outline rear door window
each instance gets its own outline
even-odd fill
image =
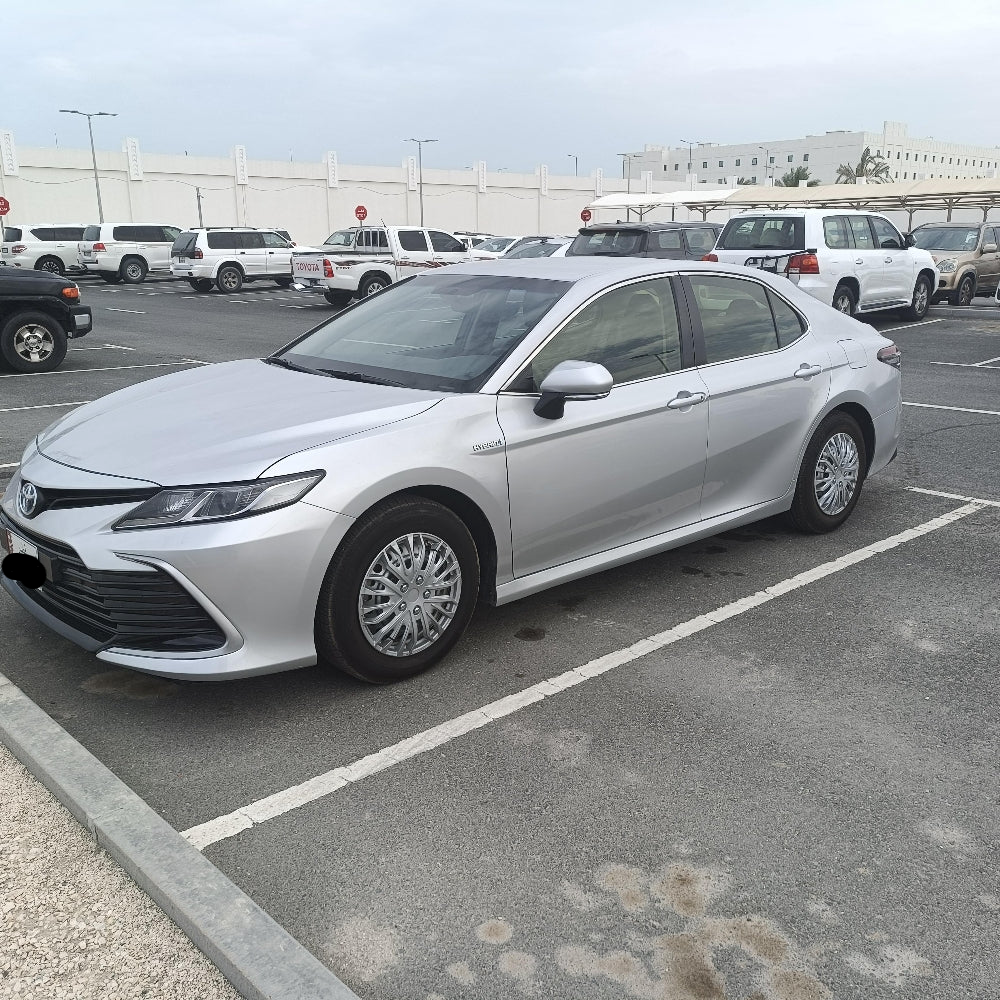
[[[766,289],[757,282],[729,277],[696,274],[688,276],[703,329],[705,348],[705,363],[711,364],[778,350],[778,335]]]
[[[862,250],[874,249],[876,245],[867,216],[848,216],[847,218],[854,240],[856,248]]]
[[[842,216],[830,216],[823,219],[824,242],[829,249],[849,249],[854,245],[847,219]]]
[[[264,243],[263,235],[257,232],[243,232],[236,235],[239,241],[238,246],[244,249],[264,249]]]

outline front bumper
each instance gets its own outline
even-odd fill
[[[71,338],[76,338],[81,337],[92,331],[93,326],[91,306],[86,305],[75,305],[70,307],[73,321],[73,329],[67,332],[67,336]]]
[[[283,509],[229,522],[115,532],[110,528],[135,502],[46,509],[29,520],[17,514],[15,502],[22,476],[43,490],[67,489],[67,470],[36,452],[30,455],[0,500],[0,529],[11,530],[36,547],[49,577],[36,592],[2,576],[0,581],[21,607],[59,633],[108,662],[167,677],[212,680],[263,674],[316,663],[313,629],[317,599],[329,561],[353,519],[301,501]],[[90,486],[90,474],[80,472],[81,487]]]

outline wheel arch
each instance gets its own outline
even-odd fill
[[[871,466],[874,456],[876,445],[876,436],[874,422],[868,410],[860,403],[849,401],[844,401],[839,403],[824,415],[824,419],[831,413],[842,412],[852,417],[861,429],[864,440],[866,455],[866,472]]]
[[[246,273],[242,265],[237,260],[226,259],[219,262],[215,267],[211,280],[215,280],[222,269],[227,266],[232,266],[238,269],[245,279]]]
[[[860,285],[859,281],[856,277],[848,275],[838,279],[836,287],[845,286],[851,290],[855,298],[856,303],[860,303]],[[834,294],[836,296],[836,288]]]
[[[41,255],[35,262],[33,266],[33,270],[43,270],[42,264],[48,260],[55,260],[65,272],[67,266],[66,262],[59,254],[52,252],[48,252]]]
[[[918,272],[917,279],[921,276],[925,277],[928,281],[929,285],[929,293],[932,297],[937,290],[938,284],[938,275],[935,268],[924,267]]]
[[[381,269],[375,268],[364,273],[361,277],[357,285],[359,292],[367,280],[373,277],[377,277],[384,278],[389,285],[394,284],[392,277],[385,271]]]

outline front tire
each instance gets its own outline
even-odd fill
[[[57,257],[51,256],[47,256],[39,259],[36,263],[34,269],[62,276],[65,276],[65,268],[63,262]]]
[[[847,285],[841,284],[836,289],[832,303],[833,308],[842,313],[854,317],[857,309],[857,298],[851,288]]]
[[[148,272],[148,267],[145,261],[137,257],[131,257],[125,259],[122,263],[120,269],[120,274],[122,279],[125,283],[132,284],[142,283],[145,279]]]
[[[868,464],[864,437],[855,419],[842,411],[835,411],[824,419],[807,446],[800,469],[793,501],[789,514],[794,525],[802,532],[817,534],[833,531],[848,519],[858,501]]]
[[[974,297],[975,289],[975,279],[973,275],[969,274],[963,277],[956,290],[951,297],[950,304],[957,306],[970,306]]]
[[[330,564],[319,596],[315,619],[315,638],[319,663],[375,685],[410,678],[442,659],[459,640],[471,618],[478,597],[480,569],[477,547],[465,523],[449,509],[421,497],[402,495],[374,508],[353,527]]]
[[[239,268],[234,265],[227,265],[219,269],[217,274],[216,281],[217,286],[221,292],[228,293],[237,293],[243,288],[243,275]]]
[[[929,308],[932,292],[930,283],[926,275],[919,275],[915,284],[911,306],[903,310],[904,317],[910,320],[919,321],[925,317]]]
[[[67,336],[56,320],[42,312],[24,312],[12,317],[0,331],[0,356],[6,366],[16,372],[25,374],[52,371],[62,363],[67,351]]]

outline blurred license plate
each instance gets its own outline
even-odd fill
[[[5,531],[8,550],[12,553],[20,553],[38,558],[38,548],[12,531]]]

